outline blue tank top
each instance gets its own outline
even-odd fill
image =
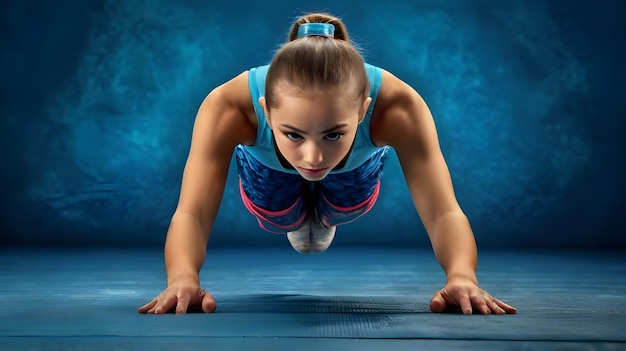
[[[243,147],[252,155],[263,164],[270,168],[288,173],[297,174],[299,173],[294,169],[284,167],[279,160],[274,144],[272,131],[270,127],[267,123],[266,117],[263,109],[259,102],[259,98],[265,95],[265,82],[269,65],[257,67],[249,70],[249,87],[256,116],[258,123],[256,139],[253,145]],[[346,172],[354,169],[361,165],[368,159],[379,149],[371,140],[370,131],[370,123],[372,113],[380,87],[382,79],[381,69],[369,64],[365,64],[366,71],[369,79],[370,87],[370,91],[369,95],[372,99],[363,121],[358,126],[355,140],[350,153],[343,167],[330,171],[331,174]]]

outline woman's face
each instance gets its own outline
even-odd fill
[[[277,94],[280,98],[280,107],[273,107],[268,111],[264,98],[260,98],[260,103],[264,107],[268,122],[273,132],[278,149],[282,155],[298,172],[305,179],[309,181],[317,181],[322,179],[343,160],[348,153],[354,141],[358,125],[361,121],[372,98],[368,98],[359,106],[343,103],[344,99],[338,98],[340,91],[310,94],[304,93],[296,93],[289,89],[277,89]]]

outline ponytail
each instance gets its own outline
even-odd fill
[[[299,28],[302,24],[309,23],[328,23],[334,27],[334,38],[338,40],[349,42],[349,38],[346,26],[340,19],[329,14],[321,13],[316,13],[303,16],[294,22],[289,33],[288,40],[290,42],[298,39],[298,32]]]
[[[349,103],[358,106],[367,98],[369,91],[369,83],[365,70],[363,58],[358,51],[349,41],[348,33],[344,24],[341,20],[328,14],[314,13],[299,18],[292,26],[288,37],[289,41],[283,45],[273,58],[267,74],[265,97],[268,108],[280,106],[280,102],[275,90],[278,83],[284,83],[300,92],[336,92]]]

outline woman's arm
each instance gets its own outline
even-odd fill
[[[476,275],[477,257],[477,248],[469,221],[457,202],[448,168],[441,152],[434,122],[427,105],[414,89],[389,73],[384,71],[380,94],[376,103],[371,129],[374,142],[379,145],[391,145],[397,153],[413,202],[426,229],[436,257],[445,272],[447,280],[446,287],[434,297],[430,308],[438,312],[450,305],[461,308],[464,313],[472,313],[472,307],[483,313],[504,313],[505,309],[494,299],[479,288]]]
[[[199,288],[199,272],[205,260],[206,248],[214,221],[216,217],[222,198],[233,150],[237,144],[252,144],[256,134],[256,128],[249,114],[252,108],[247,82],[246,72],[212,91],[201,104],[194,125],[190,150],[184,171],[178,206],[171,220],[164,249],[168,288],[150,303],[140,308],[138,312],[151,313],[166,313],[175,308],[177,313],[185,313],[189,308],[196,309],[202,308],[205,312],[212,312],[215,308],[215,303],[211,295]]]

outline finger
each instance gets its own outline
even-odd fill
[[[489,305],[491,298],[490,296],[483,294],[479,294],[471,297],[472,305],[474,306],[474,310],[483,314],[490,314],[492,313],[492,309]]]
[[[178,297],[178,304],[177,302],[175,313],[178,314],[184,314],[186,313],[189,306],[190,298],[189,294],[183,293],[182,295]]]
[[[159,302],[154,308],[152,312],[147,313],[162,314],[167,313],[173,309],[173,308],[176,304],[178,299],[176,295],[170,295],[161,299]]]
[[[435,313],[440,313],[445,312],[446,308],[446,302],[443,296],[443,290],[435,293],[432,298],[430,304],[430,310]]]
[[[154,305],[156,305],[157,299],[153,299],[152,301],[145,305],[138,308],[137,312],[143,314],[149,313],[148,312],[149,310],[153,308]]]
[[[487,302],[489,306],[489,307],[494,314],[503,315],[501,314],[506,314],[505,310],[500,307],[496,302],[496,300],[492,298]]]
[[[471,300],[468,294],[464,292],[459,292],[460,296],[458,297],[459,305],[463,313],[463,314],[468,315],[473,313]]]
[[[137,309],[137,313],[144,314],[145,314],[154,306],[155,302],[153,301],[145,305],[140,307]]]
[[[514,307],[509,305],[498,299],[494,299],[494,303],[504,311],[505,313],[510,314],[515,314],[517,313],[517,309]]]
[[[216,309],[216,303],[213,296],[208,292],[207,291],[203,291],[202,302],[202,308],[203,312],[208,313],[213,313]]]

